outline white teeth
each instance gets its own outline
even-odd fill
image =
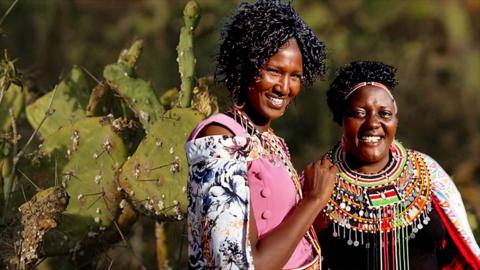
[[[269,97],[270,102],[275,106],[281,106],[283,101],[283,99],[279,98]]]
[[[362,138],[361,136],[361,141],[369,143],[376,142],[377,142],[382,138],[379,136],[363,136]]]

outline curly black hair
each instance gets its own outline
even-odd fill
[[[259,75],[259,71],[268,59],[272,56],[291,38],[295,38],[301,51],[303,60],[303,73],[302,84],[311,84],[316,77],[324,75],[325,71],[325,62],[326,56],[324,43],[319,40],[314,33],[299,16],[290,4],[285,4],[278,0],[259,0],[254,3],[241,3],[235,12],[225,24],[221,33],[221,41],[217,58],[217,64],[215,76],[217,82],[224,83],[235,101],[243,101],[245,91],[254,78]]]
[[[381,62],[373,61],[354,61],[337,70],[336,76],[326,93],[328,106],[333,115],[333,119],[337,124],[342,125],[342,124],[346,103],[345,97],[356,84],[363,82],[378,82],[383,84],[391,91],[393,91],[398,82],[395,78],[396,68]]]

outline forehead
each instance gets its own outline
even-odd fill
[[[302,63],[302,56],[301,51],[295,38],[292,38],[288,40],[278,49],[278,51],[268,59],[267,58],[267,62],[277,62],[282,61]]]
[[[356,107],[357,106],[367,106],[390,107],[394,107],[394,102],[390,94],[384,89],[373,85],[369,85],[361,88],[357,90],[353,94],[349,99],[350,100],[347,104],[347,108],[350,106]]]

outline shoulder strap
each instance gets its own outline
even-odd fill
[[[218,113],[210,117],[199,123],[195,129],[192,132],[189,138],[189,140],[195,139],[197,137],[199,132],[206,126],[213,123],[216,123],[226,127],[234,133],[234,135],[240,136],[244,136],[247,135],[245,129],[232,118],[222,113]]]

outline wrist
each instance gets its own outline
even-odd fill
[[[326,199],[320,197],[314,196],[305,196],[302,201],[304,204],[309,205],[310,205],[319,211],[324,208],[328,200],[328,198]]]

